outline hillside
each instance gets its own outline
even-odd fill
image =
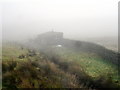
[[[88,38],[85,40],[84,41],[96,43],[105,47],[111,50],[118,52],[118,37],[98,37],[100,38],[97,37],[95,38]]]
[[[48,53],[46,56],[46,54],[34,51],[29,50],[31,49],[24,48],[20,46],[12,44],[13,45],[4,45],[3,50],[3,88],[28,88],[67,88],[65,87],[72,88],[95,88],[99,87],[100,88],[104,88],[107,83],[108,85],[109,83],[110,87],[115,87],[116,85],[117,84],[113,83],[117,81],[117,76],[114,75],[116,75],[115,68],[112,68],[112,65],[107,64],[100,61],[98,62],[94,60],[92,61],[92,54],[87,56],[86,56],[87,54],[82,55],[82,57],[81,59],[86,58],[86,60],[86,61],[83,62],[82,60],[77,60],[77,55],[78,54],[65,52],[66,50],[61,53],[59,49],[56,49],[58,53],[59,50],[59,55],[54,54],[54,52],[48,55]],[[87,62],[88,56],[90,57],[91,55],[91,62],[90,62],[88,65]],[[98,66],[96,68],[96,64],[102,65],[100,69]],[[105,70],[103,71],[97,72],[95,71],[103,69]],[[112,82],[109,76],[107,75],[111,75],[112,79],[113,78]],[[97,82],[100,80],[102,80],[102,82]],[[60,57],[60,52],[61,54],[62,57]],[[70,56],[72,57],[68,57],[68,55]],[[91,63],[93,64],[91,65],[89,64]],[[111,71],[112,73],[108,72]],[[71,59],[75,58],[74,59],[74,60]],[[99,73],[103,72],[102,73],[102,74]],[[89,66],[85,66],[86,65],[87,65]]]
[[[110,89],[112,87],[117,87],[116,84],[117,86],[116,81],[118,84],[118,78],[115,66],[111,64],[109,64],[100,60],[99,56],[93,54],[81,53],[80,55],[74,52],[74,53],[69,50],[67,50],[64,48],[54,48],[54,51],[50,53],[49,52],[50,48],[46,53],[46,54],[41,52],[41,53],[34,50],[32,50],[28,48],[23,48],[23,46],[14,44],[8,44],[3,46],[3,65],[2,63],[3,69],[3,88],[67,88],[102,88],[106,87],[106,84],[109,85]],[[101,82],[97,82],[100,80],[101,80]],[[57,53],[57,54],[54,53],[58,52]]]
[[[79,52],[95,53],[96,54],[100,55],[103,59],[108,61],[114,64],[119,65],[118,58],[119,55],[120,57],[120,54],[111,50],[108,49],[103,46],[96,44],[88,42],[83,41],[73,40],[63,38],[63,34],[60,32],[49,32],[42,34],[38,36],[38,37],[27,43],[29,47],[35,48],[40,50],[44,51],[48,50],[46,48],[56,47],[58,45],[63,45],[61,46],[71,50]]]
[[[72,74],[67,73],[58,67],[58,65],[49,60],[49,58],[43,54],[38,52],[34,52],[30,50],[25,48],[20,48],[22,47],[17,45],[17,46],[13,44],[14,45],[4,45],[3,50],[3,65],[2,63],[3,69],[3,88],[56,88],[73,87],[83,87],[83,85],[80,85],[76,82],[75,75],[70,75]]]
[[[7,43],[3,44],[2,60],[3,80],[3,88],[84,88],[89,89],[110,88],[116,88],[120,87],[120,82],[119,80],[120,76],[118,72],[118,67],[119,63],[117,61],[117,53],[107,49],[99,45],[91,43],[85,42],[66,39],[63,38],[62,33],[57,33],[58,36],[56,36],[56,33],[48,35],[50,33],[48,33],[41,36],[39,36],[35,39],[23,45],[24,44],[12,43]]]

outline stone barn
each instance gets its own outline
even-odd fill
[[[63,37],[63,33],[61,32],[57,32],[52,31],[48,32],[38,35],[38,38],[37,36],[36,41],[41,45],[46,45],[44,46],[49,45],[58,45],[62,43]]]

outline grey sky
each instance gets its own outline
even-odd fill
[[[14,1],[7,1],[2,3],[2,20],[3,38],[6,39],[14,39],[14,40],[27,38],[32,37],[41,33],[46,32],[52,30],[53,27],[54,31],[58,31],[63,32],[65,37],[72,38],[76,38],[97,37],[116,36],[117,36],[118,32],[118,1],[120,0],[35,0],[27,0],[23,1],[23,0],[16,2],[18,1],[12,0]]]

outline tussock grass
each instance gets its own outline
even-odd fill
[[[113,82],[118,80],[117,75],[116,67],[113,65],[105,61],[103,61],[101,57],[93,53],[79,52],[72,51],[65,48],[57,48],[52,50],[50,49],[43,53],[35,51],[34,52],[35,54],[28,49],[22,47],[18,45],[5,45],[3,48],[3,58],[2,62],[3,70],[3,88],[86,88],[90,89],[99,87],[100,88],[108,88],[108,85],[110,88],[117,87],[119,86]],[[26,56],[21,59],[22,58],[19,58],[20,54]]]
[[[3,88],[62,88],[71,87],[77,88],[82,87],[82,85],[80,86],[77,81],[75,77],[75,76],[65,72],[59,68],[59,66],[53,62],[49,60],[49,58],[44,55],[37,52],[37,54],[33,56],[27,56],[30,53],[28,49],[28,52],[27,49],[21,49],[20,47],[8,46],[4,46],[3,51],[3,60],[2,64],[3,78]],[[25,57],[22,59],[18,58],[19,55],[24,55],[27,57]],[[17,53],[14,53],[15,52]]]

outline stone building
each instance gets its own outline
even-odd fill
[[[47,32],[39,35],[38,36],[36,39],[37,42],[41,45],[57,45],[62,43],[63,37],[63,33],[62,32],[58,32],[50,31],[51,32]]]

